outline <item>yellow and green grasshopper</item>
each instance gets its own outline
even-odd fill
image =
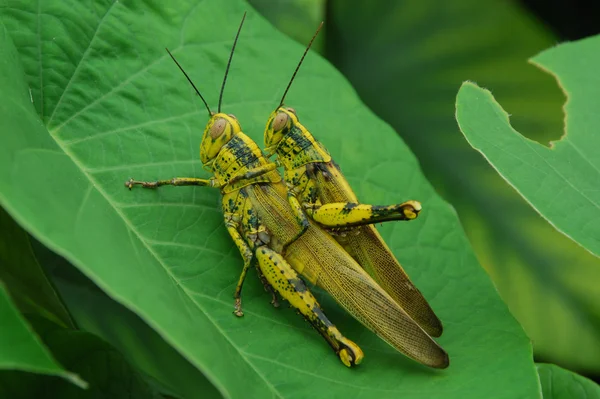
[[[295,198],[288,193],[275,164],[267,159],[257,145],[242,132],[240,124],[235,116],[221,112],[221,102],[228,71],[243,22],[243,18],[235,38],[221,89],[217,114],[213,113],[195,85],[174,57],[169,53],[203,102],[209,112],[209,120],[205,128],[200,146],[200,157],[203,164],[213,175],[210,179],[176,177],[168,180],[146,181],[128,180],[125,184],[130,190],[135,184],[147,188],[156,188],[163,185],[184,186],[205,186],[217,188],[221,191],[225,225],[245,262],[234,293],[235,315],[242,316],[241,291],[247,273],[253,262],[265,287],[277,293],[297,309],[327,341],[345,365],[349,367],[359,364],[363,358],[363,352],[355,343],[344,337],[323,312],[319,304],[298,274],[299,273],[307,280],[322,287],[333,296],[335,300],[361,322],[393,346],[410,357],[428,366],[442,368],[448,365],[448,356],[440,346],[408,316],[402,308],[388,295],[328,233],[308,218]]]
[[[421,293],[413,284],[372,223],[392,220],[410,220],[416,218],[421,209],[421,204],[416,201],[408,201],[401,204],[389,206],[374,206],[359,203],[357,198],[341,171],[326,149],[300,122],[295,109],[283,105],[287,93],[313,41],[321,28],[321,23],[299,62],[285,90],[279,105],[271,114],[266,125],[264,136],[267,156],[276,155],[278,163],[284,167],[284,178],[290,194],[300,202],[311,219],[332,232],[335,238],[346,250],[424,330],[430,335],[436,337],[441,336],[443,329],[442,324]],[[335,232],[341,229],[342,235]]]

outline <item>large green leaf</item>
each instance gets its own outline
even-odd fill
[[[600,122],[597,97],[600,92],[592,82],[596,77],[596,68],[600,66],[600,36],[573,43],[564,44],[546,51],[533,59],[535,64],[554,73],[568,95],[568,103],[565,108],[566,114],[566,136],[559,141],[553,142],[551,149],[521,135],[511,127],[508,114],[497,104],[491,94],[471,83],[464,84],[459,92],[456,103],[456,118],[464,135],[472,146],[483,154],[496,170],[543,216],[558,229],[596,255],[600,257],[600,172],[599,139],[597,133]]]
[[[0,109],[0,131],[4,133],[4,146],[0,147],[0,203],[37,238],[78,267],[108,294],[133,310],[206,375],[226,397],[305,397],[327,392],[332,396],[423,397],[537,397],[539,392],[529,341],[504,305],[476,261],[452,209],[440,199],[420,173],[416,161],[392,130],[362,105],[351,87],[336,70],[317,56],[308,57],[303,68],[303,80],[288,97],[309,127],[327,124],[332,129],[320,135],[365,200],[382,203],[399,201],[398,186],[405,187],[401,195],[421,200],[426,211],[415,223],[388,225],[382,233],[447,326],[440,343],[450,352],[452,365],[445,371],[431,371],[406,359],[363,328],[327,299],[323,301],[332,320],[367,351],[365,362],[356,370],[344,368],[318,335],[290,310],[273,308],[259,281],[251,278],[244,287],[245,318],[232,316],[232,294],[242,263],[225,230],[219,208],[219,192],[203,189],[126,190],[122,183],[130,176],[146,179],[179,175],[203,175],[196,155],[206,113],[162,48],[169,46],[202,89],[210,104],[215,104],[232,37],[247,3],[210,0],[167,6],[158,1],[22,2],[3,0],[2,18],[19,51],[18,57],[6,33],[0,39],[2,63]],[[260,140],[265,121],[277,101],[302,50],[250,11],[229,78],[223,109],[236,114],[251,137]],[[363,125],[373,130],[365,135]],[[27,84],[23,82],[21,62]]]
[[[368,1],[332,1],[328,16],[327,55],[350,80],[366,103],[381,117],[392,124],[418,157],[428,177],[456,209],[480,261],[490,274],[500,293],[533,341],[535,352],[539,357],[575,367],[600,370],[600,331],[597,327],[600,310],[600,293],[596,287],[600,274],[600,260],[558,232],[531,208],[464,139],[456,124],[454,104],[457,90],[464,80],[471,79],[494,88],[494,93],[512,115],[511,120],[532,138],[545,142],[560,136],[563,97],[551,77],[525,62],[532,55],[555,44],[555,40],[511,1],[454,0],[440,5],[440,1],[394,2]],[[325,134],[324,126],[313,132],[320,137]],[[367,135],[374,136],[375,130],[369,126]]]
[[[5,370],[23,371],[61,377],[76,385],[75,389],[85,388],[88,384],[75,374],[64,370],[52,356],[12,303],[4,285],[0,281],[0,326],[0,349],[0,375],[9,372]]]
[[[594,382],[582,376],[552,364],[538,364],[537,366],[544,399],[600,399],[600,386]]]

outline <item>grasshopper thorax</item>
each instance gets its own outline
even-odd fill
[[[281,164],[287,171],[311,163],[331,161],[331,157],[327,151],[311,134],[299,121],[296,111],[293,108],[281,106],[271,114],[267,123],[265,131],[265,141],[266,153],[270,156],[276,154]]]
[[[205,128],[200,148],[200,154],[201,162],[206,166],[210,166],[221,150],[223,146],[227,144],[234,136],[241,132],[241,127],[237,119],[234,115],[222,113],[217,113],[212,115]]]
[[[264,137],[266,150],[268,154],[275,153],[279,144],[284,137],[289,133],[293,126],[299,124],[299,121],[296,112],[293,108],[281,106],[276,110],[272,112],[267,122]]]

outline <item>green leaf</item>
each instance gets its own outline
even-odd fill
[[[100,336],[118,348],[120,352],[127,356],[131,363],[153,379],[169,390],[177,393],[179,397],[188,399],[199,398],[209,399],[222,397],[219,393],[205,377],[184,358],[165,342],[156,332],[151,329],[136,316],[101,293],[66,283],[59,280],[58,284],[81,328]]]
[[[30,244],[27,233],[19,226],[13,220],[4,210],[0,208],[0,281],[3,281],[22,312],[39,314],[64,326],[73,326],[69,315],[34,256]]]
[[[0,332],[0,370],[18,370],[61,377],[77,386],[78,390],[86,387],[87,383],[74,374],[65,370],[55,361],[50,353],[44,346],[28,324],[21,316],[18,311],[12,303],[4,285],[0,281],[0,323],[1,327]]]
[[[20,306],[28,316],[27,328],[32,330],[32,339],[41,346],[44,352],[46,347],[61,364],[71,371],[62,379],[47,375],[33,374],[16,370],[38,371],[20,367],[12,367],[7,371],[0,372],[0,397],[21,398],[41,397],[80,398],[88,398],[107,395],[113,398],[124,397],[130,398],[135,397],[145,398],[156,395],[115,349],[93,335],[74,330],[74,325],[68,313],[35,256],[27,233],[11,219],[4,210],[0,209],[0,250],[1,262],[0,275],[8,285],[11,294],[21,300]],[[7,353],[20,362],[31,361],[31,355],[15,342],[2,341],[1,348],[16,348],[15,353]],[[6,337],[15,339],[14,331],[6,333]],[[9,325],[8,320],[2,317],[2,326]],[[41,336],[43,344],[39,342],[37,336]],[[90,308],[89,312],[93,314],[96,310]],[[89,387],[85,392],[80,387]]]
[[[232,294],[243,262],[224,229],[218,194],[215,190],[174,187],[157,190],[126,190],[122,183],[131,176],[142,179],[190,175],[204,176],[196,153],[207,113],[163,50],[167,45],[184,65],[214,108],[234,33],[247,3],[208,0],[168,7],[157,1],[121,2],[96,1],[91,9],[77,1],[26,3],[3,0],[2,18],[19,51],[18,60],[8,36],[0,37],[0,87],[9,87],[0,98],[0,132],[8,132],[0,151],[0,203],[41,242],[70,261],[112,297],[132,309],[193,364],[202,371],[225,397],[306,397],[322,391],[334,396],[423,397],[539,397],[530,343],[478,265],[452,209],[438,197],[419,171],[417,162],[393,131],[362,105],[349,84],[329,64],[315,55],[306,58],[300,83],[288,96],[308,126],[329,126],[318,134],[355,185],[358,196],[374,203],[398,202],[398,187],[404,187],[402,196],[419,199],[426,210],[416,223],[387,225],[382,231],[389,244],[443,320],[447,329],[439,342],[449,351],[452,365],[445,371],[428,370],[405,358],[362,327],[329,300],[323,300],[328,313],[344,333],[358,342],[366,352],[365,362],[355,370],[345,368],[318,335],[290,310],[273,308],[258,279],[249,279],[244,288],[245,318],[234,318]],[[223,110],[236,114],[251,137],[260,141],[266,118],[274,108],[303,48],[275,31],[253,12],[249,12],[225,91]],[[19,61],[23,66],[27,84],[23,82]],[[27,88],[31,87],[32,106]]]
[[[332,1],[328,18],[327,56],[347,76],[369,107],[393,126],[416,154],[427,176],[456,209],[479,259],[492,278],[501,295],[533,341],[536,355],[548,360],[590,370],[600,370],[600,330],[598,324],[600,297],[596,282],[600,280],[600,260],[558,232],[529,206],[464,139],[456,124],[454,104],[457,89],[464,80],[471,79],[494,88],[494,94],[513,116],[511,120],[532,138],[544,142],[559,137],[563,117],[561,106],[564,99],[552,78],[524,61],[532,55],[555,44],[555,40],[513,2],[498,0],[487,1],[483,7],[479,0],[457,0],[440,5],[439,1],[397,2],[369,1]],[[366,135],[374,138],[375,130],[369,126]]]
[[[15,372],[0,373],[0,396],[14,398],[34,398],[49,397],[65,399],[74,398],[98,398],[133,399],[160,398],[159,394],[147,385],[141,377],[127,362],[120,353],[111,346],[94,335],[84,332],[66,329],[40,317],[32,317],[30,321],[45,343],[61,363],[80,374],[89,384],[88,389],[84,391],[59,379]]]
[[[596,399],[600,398],[600,386],[592,381],[580,375],[552,364],[537,364],[537,367],[544,399]]]
[[[45,264],[52,262],[55,268],[52,275],[61,294],[80,328],[102,338],[120,351],[131,364],[143,372],[162,387],[166,387],[178,397],[189,399],[198,398],[208,399],[222,397],[219,393],[199,371],[163,340],[160,336],[133,313],[109,298],[63,259],[53,254],[44,254]]]
[[[508,182],[544,217],[560,231],[600,257],[600,193],[597,186],[600,181],[600,160],[597,149],[600,145],[595,129],[600,125],[600,117],[597,112],[596,100],[598,93],[594,86],[589,84],[596,76],[595,67],[600,66],[600,36],[561,45],[546,51],[531,61],[554,74],[568,94],[566,135],[559,141],[553,142],[551,149],[521,135],[510,126],[509,116],[494,99],[490,92],[468,82],[461,87],[456,102],[456,117],[461,129],[471,146],[481,152],[504,179]]]

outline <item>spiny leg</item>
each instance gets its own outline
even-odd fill
[[[410,200],[401,204],[386,206],[377,206],[364,204],[350,203],[330,203],[322,205],[306,205],[306,212],[311,218],[324,227],[333,228],[355,227],[360,226],[388,221],[405,220],[411,220],[416,218],[421,210],[421,204],[417,201]]]
[[[148,181],[138,181],[131,178],[125,182],[125,186],[131,190],[135,185],[139,185],[145,188],[155,188],[166,185],[181,186],[200,186],[219,187],[219,183],[213,178],[209,179],[191,178],[179,177],[166,180]]]
[[[256,267],[257,273],[262,284],[266,292],[270,293],[272,296],[271,304],[275,307],[278,308],[280,305],[278,300],[277,295],[274,289],[269,283],[263,274],[258,264],[256,264]]]
[[[265,246],[262,246],[256,249],[256,256],[262,273],[273,288],[306,318],[317,331],[324,337],[346,366],[351,367],[360,363],[364,356],[362,350],[353,342],[344,337],[336,327],[329,320],[323,312],[317,301],[297,274],[287,262],[282,255]]]
[[[253,259],[253,251],[238,231],[236,222],[230,221],[227,224],[227,229],[235,244],[238,248],[244,260],[243,268],[237,284],[236,289],[234,294],[235,306],[234,314],[239,317],[243,316],[243,313],[241,303],[241,294],[243,285],[249,268]]]
[[[260,223],[258,215],[255,209],[252,207],[251,202],[247,202],[246,205],[241,212],[241,217],[238,215],[232,217],[240,219],[240,223],[245,226],[245,237],[248,243],[249,241],[254,249],[263,245],[268,245],[271,239],[271,237],[265,226]],[[270,293],[272,297],[271,304],[275,307],[279,307],[279,303],[276,294],[274,290],[263,275],[257,264],[256,269],[259,277],[264,287],[265,291]]]

